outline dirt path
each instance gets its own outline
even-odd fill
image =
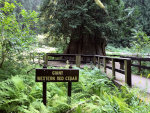
[[[133,75],[132,73],[132,85],[133,87],[137,87],[141,89],[142,90],[146,91],[146,92],[150,93],[150,79],[144,78],[146,77],[141,77],[138,75]],[[116,72],[116,80],[122,84],[126,83],[125,82],[125,75],[120,73]],[[112,70],[108,69],[107,70],[107,75],[112,78]]]
[[[139,89],[141,92],[141,94],[139,98],[149,103],[150,101],[150,79],[144,78],[146,77],[140,77],[142,76],[132,74],[132,87],[134,87],[139,88]],[[116,77],[115,81],[116,81],[120,84],[124,85],[125,83],[125,75],[117,72],[115,72],[115,77]],[[110,79],[111,77],[112,79],[112,70],[110,69],[106,69],[106,73]],[[120,64],[119,63],[115,63],[115,68],[119,69],[120,68]],[[107,65],[111,66],[111,62]],[[104,71],[102,66],[101,70]]]
[[[142,90],[146,91],[146,92],[150,93],[150,79],[144,78],[146,77],[140,77],[142,76],[132,74],[132,85],[133,87],[137,87],[141,89]],[[117,72],[115,72],[116,76],[116,80],[121,83],[124,84],[125,82],[125,75]],[[107,69],[107,75],[110,77],[112,77],[112,70],[108,69]],[[115,66],[118,70],[120,68],[120,64],[119,63],[115,63]],[[107,65],[111,66],[111,62],[110,64]]]

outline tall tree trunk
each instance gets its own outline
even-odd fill
[[[70,42],[65,52],[63,53],[70,54],[79,54],[94,55],[106,55],[105,50],[106,43],[106,39],[105,38],[101,38],[94,36],[96,37],[92,37],[89,35],[85,35],[84,33],[84,35],[79,37],[78,39],[74,38],[71,38]]]

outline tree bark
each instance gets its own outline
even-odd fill
[[[73,38],[72,36],[69,44],[67,48],[64,53],[69,54],[78,54],[93,55],[104,55],[104,56],[106,55],[105,50],[106,44],[106,40],[105,38],[101,38],[97,37],[98,36],[93,37],[90,35],[84,34],[82,37],[82,35],[78,38]]]

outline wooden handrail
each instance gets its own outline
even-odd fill
[[[105,56],[96,55],[92,55],[76,54],[60,54],[52,53],[48,53],[47,52],[46,57],[47,55],[45,63],[48,64],[48,61],[64,61],[67,59],[55,60],[48,60],[48,56],[57,57],[74,57],[75,60],[71,60],[69,61],[74,61],[76,62],[76,66],[79,67],[80,67],[81,62],[83,62],[82,58],[88,57],[89,59],[90,57],[90,61],[91,59],[93,63],[95,66],[98,60],[98,66],[100,69],[100,59],[103,59],[104,72],[106,73],[106,68],[112,69],[112,73],[114,77],[115,75],[115,71],[119,72],[120,73],[125,74],[125,80],[128,85],[131,86],[131,58],[120,58]],[[117,69],[115,67],[115,62],[120,62],[125,64],[125,70]],[[107,64],[107,60],[112,60],[112,67],[105,65]]]

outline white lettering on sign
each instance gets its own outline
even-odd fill
[[[71,80],[77,80],[77,76],[67,76],[66,75],[65,80],[73,81]]]
[[[52,71],[52,75],[63,75],[63,71]]]

